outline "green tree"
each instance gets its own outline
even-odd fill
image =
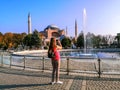
[[[0,36],[3,36],[2,32],[0,32]]]
[[[92,40],[93,46],[93,48],[100,48],[100,44],[102,43],[101,40],[102,42],[101,37],[100,35],[97,36],[93,36]]]
[[[31,50],[31,47],[32,49],[31,38],[32,34],[29,34],[24,37],[23,42],[24,46],[29,46]]]
[[[77,39],[77,47],[83,48],[84,46],[84,37],[83,33],[80,33],[80,34]]]
[[[32,40],[31,44],[37,48],[39,48],[41,45],[42,41],[40,37],[38,36],[40,36],[38,31],[36,30],[35,29],[31,37],[31,42]]]
[[[25,36],[26,36],[28,35],[24,32],[22,34],[21,32],[21,37],[22,41],[21,44],[24,50],[24,42],[23,41]]]
[[[39,48],[40,47],[42,42],[39,36],[39,32],[36,30],[34,30],[33,34],[29,34],[24,37],[23,42],[25,46],[29,46],[31,50],[32,46],[33,46],[37,48]]]
[[[116,40],[117,38],[117,47],[120,47],[120,34],[119,32],[115,38]]]
[[[71,46],[71,40],[67,37],[66,37],[62,39],[61,43],[64,48],[72,47]]]

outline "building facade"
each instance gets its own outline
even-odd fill
[[[65,35],[65,31],[60,29],[61,28],[57,28],[59,27],[53,24],[49,25],[44,29],[45,30],[40,32],[40,33],[42,36],[44,40],[49,42],[52,37],[60,38],[60,36]]]

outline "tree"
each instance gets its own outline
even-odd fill
[[[71,40],[67,37],[66,37],[62,39],[61,43],[64,48],[72,47],[71,46]]]
[[[120,47],[120,34],[119,32],[115,38],[116,40],[117,38],[117,47]]]
[[[101,36],[99,35],[97,36],[93,36],[92,40],[93,46],[93,48],[100,48],[100,44],[102,43],[101,40]]]
[[[39,36],[39,32],[35,29],[31,37],[31,42],[32,40],[31,44],[36,47],[39,48],[41,45],[42,41]]]
[[[80,34],[77,39],[77,47],[83,48],[84,46],[84,38],[83,33],[80,33]]]
[[[39,32],[36,30],[34,30],[33,34],[29,34],[26,36],[25,37],[23,40],[23,42],[25,46],[29,46],[31,50],[32,46],[33,46],[37,48],[39,48],[41,45],[42,41],[39,36]]]
[[[11,33],[5,33],[3,37],[3,42],[5,50],[6,49],[13,47],[13,34]]]
[[[0,36],[3,36],[2,32],[0,32]]]
[[[21,45],[22,41],[22,37],[21,34],[14,33],[13,36],[13,38],[14,48],[17,48],[19,46],[17,45]]]
[[[21,37],[22,41],[21,44],[24,50],[24,48],[25,47],[23,41],[25,36],[26,36],[28,35],[24,32],[25,33],[21,33]]]
[[[31,42],[31,38],[32,34],[29,34],[25,36],[23,40],[24,47],[25,46],[30,46],[28,47],[32,48]]]
[[[0,48],[4,47],[3,46],[3,35],[0,31]]]

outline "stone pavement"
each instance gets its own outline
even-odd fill
[[[63,83],[62,85],[58,84],[51,85],[50,83],[51,79],[51,71],[44,71],[46,72],[38,71],[33,71],[27,70],[13,69],[0,67],[0,90],[120,90],[120,75],[102,75],[101,78],[98,78],[98,75],[94,74],[78,73],[70,73],[70,75],[66,75],[66,73],[65,72],[61,72],[60,76],[60,80],[64,82]]]

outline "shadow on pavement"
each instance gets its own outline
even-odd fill
[[[26,87],[39,86],[43,86],[50,85],[50,83],[46,83],[48,84],[26,84],[14,85],[16,84],[12,85],[0,85],[0,89],[6,89],[15,88]]]

